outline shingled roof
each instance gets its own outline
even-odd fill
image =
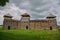
[[[29,15],[29,17],[31,16],[27,13],[25,13],[20,16],[24,16],[28,17]]]
[[[50,13],[47,17],[56,17],[56,16]]]
[[[8,13],[5,15],[3,16],[5,17],[12,17],[12,15]]]

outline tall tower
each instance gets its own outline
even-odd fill
[[[7,29],[10,30],[12,25],[11,20],[12,22],[12,17],[9,13],[3,16],[4,18],[3,25],[3,29]]]
[[[52,14],[50,14],[46,17],[49,21],[49,28],[50,30],[58,28],[57,27],[57,25],[56,16]]]
[[[21,29],[29,29],[29,25],[30,19],[30,15],[26,13],[25,13],[21,15]]]

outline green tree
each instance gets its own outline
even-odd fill
[[[5,6],[7,1],[8,3],[9,1],[9,0],[0,0],[0,6]]]

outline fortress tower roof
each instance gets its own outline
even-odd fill
[[[31,16],[27,13],[22,14],[21,16],[25,17],[29,17]]]
[[[12,18],[12,15],[8,13],[5,15],[4,16],[4,17],[8,17]]]
[[[47,18],[50,17],[57,17],[55,15],[51,14],[50,13],[47,17]]]

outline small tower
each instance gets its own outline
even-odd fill
[[[56,16],[52,14],[50,14],[46,17],[49,21],[49,26],[50,24],[49,28],[50,30],[58,28],[57,27],[57,25]]]
[[[29,29],[29,28],[30,16],[28,13],[25,13],[21,15],[21,28],[24,29]]]
[[[5,29],[10,30],[12,25],[12,21],[11,23],[12,19],[12,17],[9,13],[3,16],[4,18],[3,25],[3,29]]]

